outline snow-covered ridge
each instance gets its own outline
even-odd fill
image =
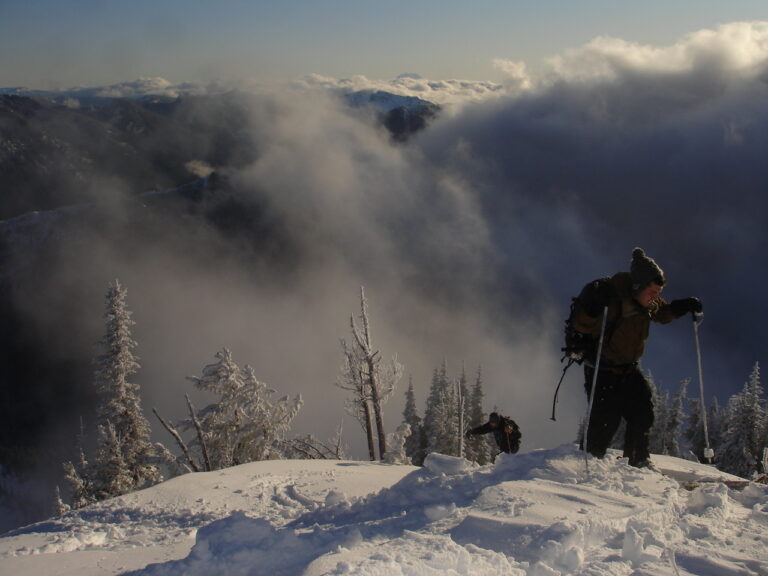
[[[206,95],[223,92],[230,89],[215,85],[191,82],[173,83],[161,77],[143,77],[132,81],[127,81],[105,86],[87,87],[74,87],[58,90],[40,90],[17,87],[0,88],[0,94],[36,97],[47,97],[52,99],[83,98],[125,98],[136,99],[150,97],[161,97],[173,99],[186,95]]]
[[[156,98],[172,100],[183,96],[208,96],[226,93],[235,89],[248,88],[215,84],[205,84],[192,82],[174,83],[160,77],[144,77],[134,80],[105,86],[85,87],[75,87],[59,90],[41,90],[22,87],[0,87],[0,95],[10,95],[43,98],[70,106],[77,106],[81,100],[86,101],[97,99],[139,99]],[[393,84],[391,90],[379,88],[370,88],[351,90],[346,87],[339,88],[329,83],[325,88],[344,91],[347,102],[354,107],[373,105],[383,111],[389,111],[396,108],[414,109],[435,104],[415,95],[403,94],[402,80],[398,79],[399,84]]]
[[[396,94],[380,90],[361,90],[346,94],[345,99],[351,106],[356,107],[372,106],[383,112],[389,112],[396,109],[401,108],[413,111],[419,111],[430,108],[437,108],[434,104],[418,97],[401,95]]]
[[[373,110],[378,117],[380,122],[387,128],[395,140],[405,141],[409,136],[426,128],[429,121],[436,117],[441,110],[441,106],[414,96],[401,95],[379,90],[362,90],[343,93],[344,102],[352,108]]]
[[[768,487],[753,484],[737,491],[718,480],[731,478],[700,464],[654,455],[654,463],[667,473],[631,468],[614,453],[601,462],[590,458],[588,472],[582,454],[569,444],[555,449],[499,457],[495,465],[479,467],[459,458],[430,454],[423,468],[350,461],[260,461],[216,472],[190,474],[133,494],[99,503],[50,521],[21,529],[0,538],[0,572],[19,575],[48,574],[223,575],[319,576],[332,574],[425,576],[435,574],[545,576],[564,574],[601,575],[758,575],[768,573]],[[689,492],[670,475],[710,479]]]

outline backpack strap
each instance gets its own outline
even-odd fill
[[[617,328],[622,321],[623,307],[622,299],[613,286],[612,286],[610,277],[602,277],[586,285],[580,294],[577,300],[583,298],[588,298],[588,292],[590,289],[597,290],[599,285],[610,286],[613,293],[607,305],[609,317],[613,311],[614,315],[612,320],[606,324],[603,344],[604,348],[610,341]],[[595,358],[585,358],[584,362],[588,365],[594,365]],[[594,355],[597,350],[592,350]]]

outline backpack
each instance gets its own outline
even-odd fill
[[[504,432],[509,435],[511,439],[519,441],[521,437],[520,427],[510,418],[504,417],[506,423],[504,428]]]
[[[580,364],[589,359],[594,360],[596,355],[598,342],[593,336],[579,332],[573,326],[573,321],[576,315],[583,309],[584,303],[589,301],[594,293],[602,287],[606,286],[611,279],[604,277],[589,283],[585,285],[577,297],[573,297],[571,303],[569,316],[565,319],[564,334],[564,342],[565,346],[561,349],[564,353],[563,360],[567,357],[572,361]]]
[[[565,319],[564,334],[564,340],[565,346],[561,349],[564,353],[561,362],[568,358],[568,362],[565,367],[554,394],[551,420],[556,421],[555,412],[559,390],[568,369],[573,363],[581,364],[585,361],[593,362],[596,358],[599,341],[589,334],[585,334],[576,330],[573,325],[574,318],[580,313],[586,303],[594,300],[595,293],[607,289],[610,285],[610,278],[605,277],[596,280],[585,285],[577,297],[572,297],[569,316]],[[620,314],[613,323],[606,335],[609,340],[620,319]]]
[[[508,443],[513,453],[519,450],[521,435],[520,429],[514,420],[508,417],[502,416],[502,422],[504,425],[502,430],[508,439]]]

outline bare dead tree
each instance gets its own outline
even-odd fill
[[[336,384],[341,388],[352,392],[353,396],[346,402],[346,410],[358,420],[366,435],[370,461],[374,461],[376,457],[371,415],[369,383],[363,372],[359,355],[354,348],[350,348],[345,340],[341,338],[340,342],[343,353],[342,378]]]
[[[200,468],[193,458],[186,444],[179,433],[172,425],[162,418],[156,408],[151,409],[155,415],[163,426],[175,440],[185,456],[191,468],[195,472],[199,472]]]
[[[334,448],[322,442],[310,435],[303,438],[294,438],[287,442],[289,450],[294,452],[306,459],[340,459],[338,453],[334,452]]]
[[[390,378],[382,379],[380,363],[380,355],[378,350],[373,349],[367,303],[364,287],[361,286],[360,292],[361,300],[361,312],[362,330],[357,326],[353,315],[351,319],[351,327],[361,358],[361,369],[366,380],[376,428],[380,459],[386,452],[386,436],[383,421],[383,404],[394,390],[395,385],[401,374],[401,367],[393,360],[393,370]]]
[[[465,456],[464,436],[464,423],[465,403],[464,392],[459,380],[457,379],[454,384],[456,392],[455,395],[457,404],[456,408],[457,412],[457,425],[458,429],[457,434],[457,454],[460,458]]]
[[[184,394],[186,399],[191,419],[197,433],[201,448],[206,471],[211,471],[213,468],[210,459],[203,429],[196,415],[196,412],[188,394]]]
[[[327,459],[340,460],[345,457],[342,447],[342,423],[337,429],[336,436],[328,442],[324,442],[319,440],[310,434],[303,437],[298,437],[283,442],[287,452],[308,459]]]

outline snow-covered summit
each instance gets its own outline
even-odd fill
[[[582,454],[569,444],[555,449],[499,457],[495,465],[478,467],[460,459],[432,453],[422,468],[353,461],[280,461],[258,462],[215,472],[190,474],[136,493],[97,504],[0,537],[0,572],[19,575],[45,574],[224,575],[318,576],[347,574],[420,576],[433,574],[547,576],[562,574],[601,575],[755,575],[768,573],[768,487],[752,484],[739,491],[712,477],[711,467],[656,455],[653,462],[667,473],[630,468],[622,458],[590,459],[588,472]],[[670,476],[710,478],[689,492]]]
[[[441,109],[439,105],[415,96],[403,95],[381,90],[365,90],[343,93],[347,104],[352,108],[373,110],[381,122],[396,140],[404,141],[413,134],[425,128],[430,120],[436,117]]]
[[[354,107],[372,106],[383,112],[389,112],[396,109],[401,108],[413,111],[419,111],[431,108],[437,108],[434,104],[425,100],[415,96],[401,95],[381,90],[359,90],[345,95],[347,102]]]

